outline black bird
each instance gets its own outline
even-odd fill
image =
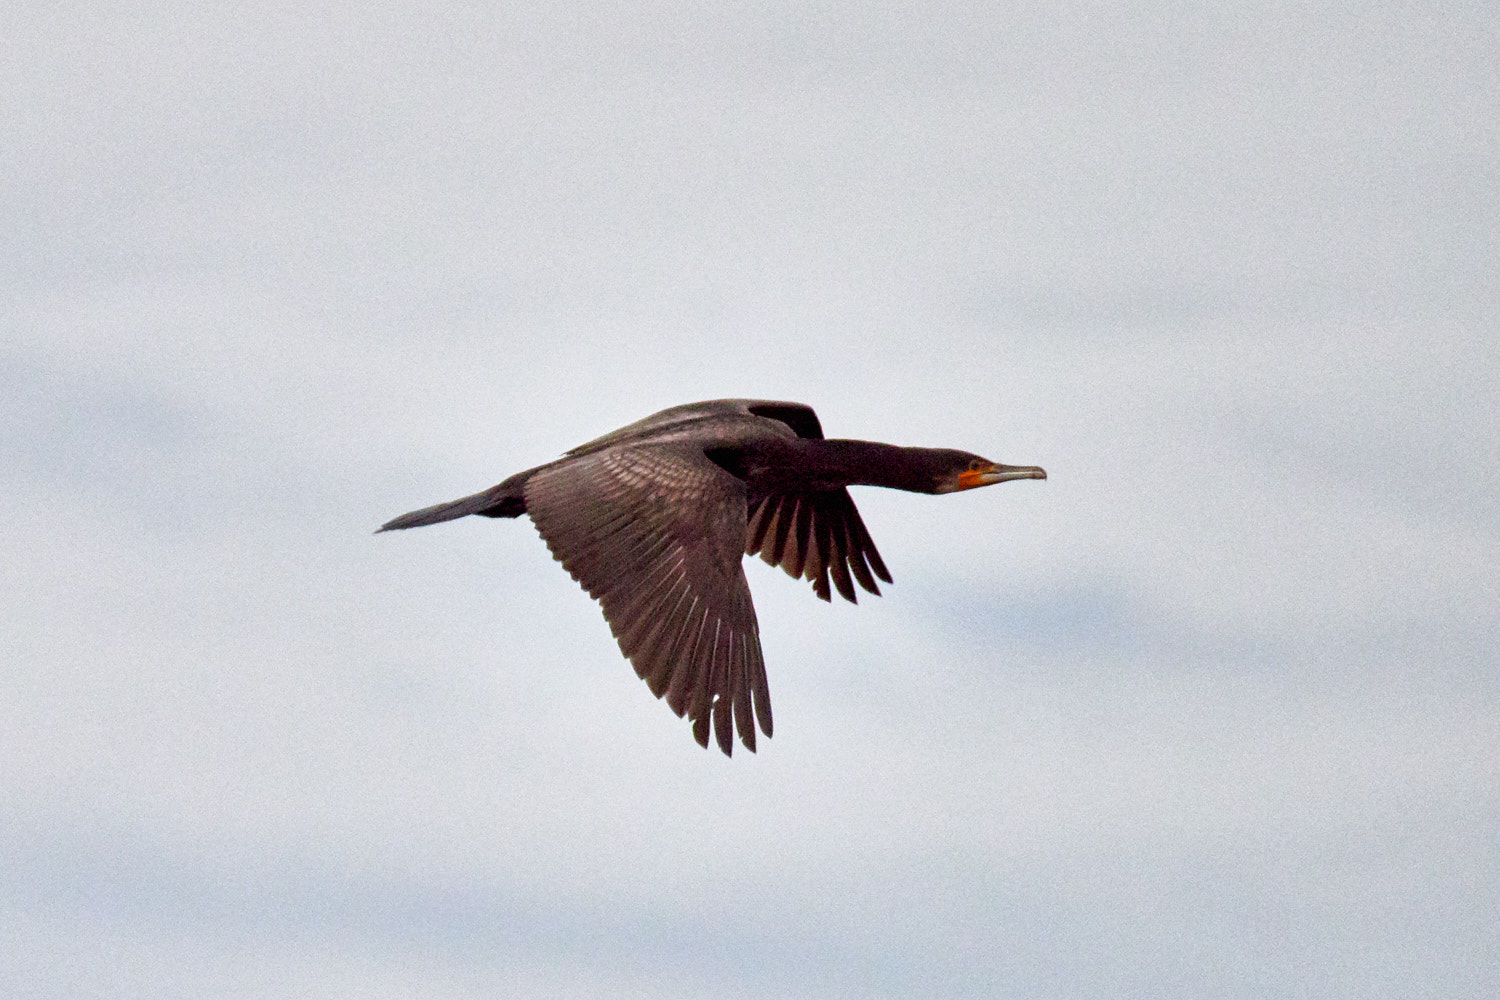
[[[878,596],[876,579],[893,582],[847,491],[847,485],[879,486],[937,495],[1018,479],[1046,479],[1041,467],[1002,465],[963,451],[903,447],[857,440],[825,440],[815,411],[804,404],[754,400],[718,400],[672,407],[573,449],[559,460],[518,473],[484,492],[408,513],[387,522],[378,531],[411,528],[471,515],[514,518],[528,513],[556,559],[598,601],[622,652],[658,698],[691,720],[696,741],[707,748],[710,724],[722,753],[732,754],[731,719],[746,749],[755,751],[755,720],[768,738],[772,732],[771,708],[755,613],[740,555],[759,553],[765,562],[810,581],[819,598],[831,600],[831,584],[849,602],[856,602],[854,581]]]

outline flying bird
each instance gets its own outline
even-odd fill
[[[800,403],[734,399],[675,406],[574,448],[561,459],[516,474],[486,491],[404,514],[384,524],[379,531],[413,528],[471,515],[511,519],[527,513],[557,561],[598,601],[622,652],[654,695],[691,721],[695,740],[706,749],[711,728],[721,752],[732,755],[734,731],[748,750],[756,750],[756,722],[767,738],[772,734],[771,708],[757,621],[740,556],[748,553],[809,581],[818,597],[831,601],[831,588],[856,603],[855,583],[878,596],[877,579],[893,582],[846,488],[852,485],[878,486],[940,495],[1018,479],[1046,479],[1040,467],[1002,465],[963,451],[896,446],[859,440],[825,439],[815,411]]]

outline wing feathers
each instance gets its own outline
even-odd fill
[[[555,557],[601,605],[620,648],[655,696],[664,698],[674,713],[691,719],[695,739],[705,747],[711,732],[723,752],[730,754],[736,730],[747,749],[754,750],[756,724],[769,736],[770,708],[754,610],[740,563],[748,524],[743,484],[691,448],[632,446],[600,449],[539,470],[526,485],[526,508]]]
[[[773,732],[773,721],[763,654],[758,642],[749,643],[748,649],[753,665],[750,678],[754,700],[755,716],[761,730],[769,738]]]
[[[841,596],[851,603],[858,603],[850,573],[851,547],[848,537],[847,525],[843,519],[826,519],[823,523],[827,526],[829,542],[832,555],[829,566],[834,584]],[[857,549],[853,554],[853,558],[858,558]]]
[[[771,522],[771,516],[777,507],[774,498],[768,497],[757,501],[751,506],[748,516],[746,552],[751,555],[760,551]]]
[[[727,755],[736,734],[747,749],[755,750],[755,728],[771,735],[771,706],[755,614],[739,558],[746,552],[809,581],[818,597],[830,601],[833,591],[855,603],[857,586],[879,595],[877,580],[892,580],[846,489],[771,495],[746,503],[743,483],[689,447],[639,446],[604,447],[537,471],[526,483],[524,504],[554,555],[590,595],[598,599],[622,652],[655,696],[663,698],[675,713],[691,719],[695,740],[707,747],[710,734]]]
[[[750,684],[751,661],[743,638],[731,635],[731,640],[740,639],[733,650],[730,661],[731,667],[726,696],[733,699],[733,714],[739,736],[744,745],[754,753],[755,747],[755,731],[752,721],[752,698]]]
[[[747,525],[745,553],[759,556],[768,564],[782,567],[789,575],[810,580],[817,596],[829,601],[834,587],[844,599],[857,603],[855,582],[872,594],[881,594],[875,578],[891,583],[891,578],[873,543],[846,488],[807,494],[774,494],[755,502]]]

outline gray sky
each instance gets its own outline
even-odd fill
[[[1478,996],[1500,993],[1500,515],[1500,198],[1500,17],[1492,4],[1052,4],[1013,13],[970,4],[534,5],[426,4],[408,11],[154,4],[15,5],[0,34],[0,477],[4,692],[0,707],[0,993],[14,997],[1281,997]],[[830,435],[962,448],[1050,470],[1050,480],[938,498],[862,489],[855,498],[897,581],[882,598],[830,607],[778,572],[750,564],[778,723],[759,755],[707,753],[631,673],[598,613],[524,522],[466,521],[378,539],[370,530],[401,511],[468,493],[663,406],[719,396],[787,397],[815,405]]]

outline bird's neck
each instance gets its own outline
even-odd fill
[[[879,486],[917,492],[934,492],[934,482],[920,456],[923,449],[909,448],[876,442],[846,439],[803,439],[799,442],[805,471],[828,488],[851,485]]]

